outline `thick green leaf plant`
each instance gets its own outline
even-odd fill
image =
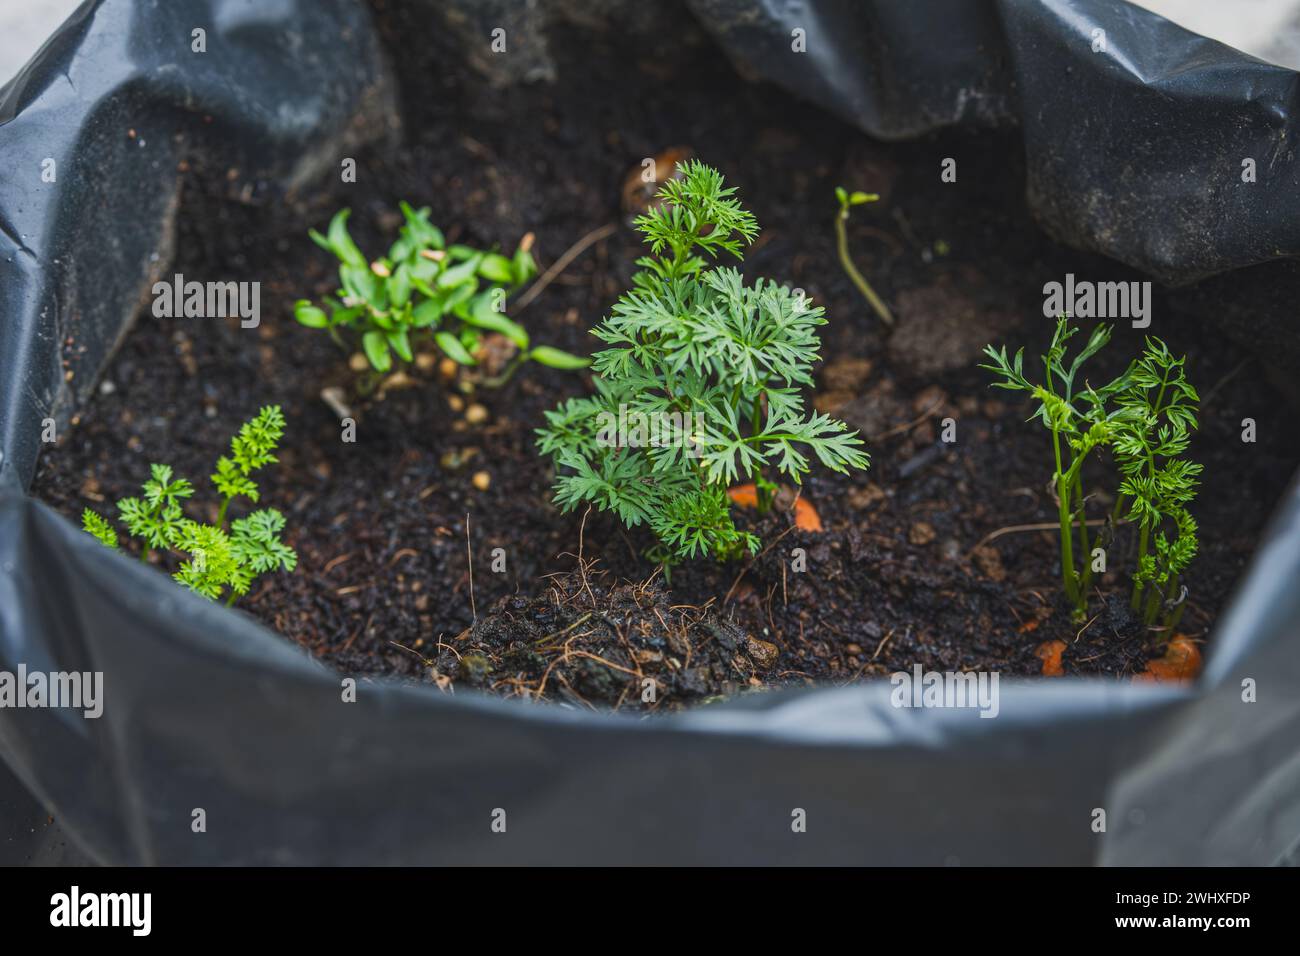
[[[505,314],[507,298],[538,272],[531,252],[532,234],[524,239],[511,257],[461,244],[447,245],[442,232],[429,222],[429,208],[414,209],[404,201],[399,205],[405,222],[386,256],[369,262],[347,231],[348,208],[333,216],[325,236],[312,229],[310,238],[339,260],[340,289],[320,307],[305,299],[296,301],[293,311],[299,324],[324,330],[344,348],[343,332],[355,336],[376,375],[389,372],[395,359],[410,363],[420,338],[431,338],[442,352],[461,365],[472,365],[485,332],[501,333],[520,350],[495,384],[501,384],[521,363],[530,360],[561,369],[583,368],[589,361],[549,346],[532,346],[528,332]]]

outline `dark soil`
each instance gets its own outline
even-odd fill
[[[1051,244],[1024,212],[1019,145],[1014,133],[951,134],[903,145],[879,145],[781,91],[740,81],[704,36],[675,32],[656,47],[574,27],[550,40],[562,63],[558,83],[497,91],[460,69],[455,45],[427,32],[402,57],[404,143],[359,154],[359,180],[269,206],[230,202],[239,172],[194,168],[183,197],[176,270],[188,278],[261,281],[263,322],[255,331],[228,321],[142,317],[106,371],[100,397],[41,464],[32,492],[72,517],[136,491],[151,461],[167,461],[201,488],[235,427],[264,404],[281,403],[290,424],[278,465],[263,472],[263,503],[283,510],[301,563],[293,574],[266,576],[238,606],[338,668],[614,708],[673,707],[751,688],[809,681],[843,682],[922,666],[1038,674],[1040,641],[1066,641],[1065,671],[1130,676],[1160,647],[1122,611],[1132,542],[1121,533],[1082,632],[1060,605],[1055,533],[998,529],[1054,521],[1047,434],[973,366],[985,342],[1023,343],[1036,356],[1051,334],[1042,312],[1044,281],[1141,279],[1116,264]],[[802,489],[827,528],[821,535],[794,530],[788,510],[758,522],[767,548],[752,562],[678,566],[668,586],[639,554],[648,541],[602,514],[562,515],[550,504],[548,463],[535,456],[532,434],[545,408],[588,387],[583,376],[530,367],[497,392],[443,379],[430,359],[389,383],[381,398],[356,403],[357,442],[341,442],[338,418],[319,397],[322,386],[347,380],[347,360],[322,334],[296,325],[290,303],[334,290],[332,262],[305,237],[344,204],[363,248],[377,253],[395,233],[398,200],[427,205],[450,238],[511,249],[531,230],[543,269],[582,236],[610,222],[620,228],[581,256],[520,315],[536,340],[587,353],[595,343],[586,333],[627,285],[641,250],[623,209],[624,179],[644,158],[681,146],[723,171],[765,228],[744,269],[801,286],[828,309],[817,402],[862,430],[874,460],[870,471],[847,478],[816,471]],[[1157,288],[1152,329],[1182,353],[1206,403],[1192,453],[1206,468],[1195,511],[1202,530],[1182,630],[1206,640],[1298,458],[1284,442],[1294,414],[1264,381],[1263,368],[1207,324],[1170,308]],[[900,326],[890,340],[838,267],[833,240],[834,185],[881,192],[882,203],[855,211],[849,235],[859,266],[897,311]],[[1122,326],[1092,374],[1113,375],[1140,346],[1142,333]],[[1114,483],[1103,462],[1087,475],[1095,516],[1104,515]],[[959,182],[940,183],[940,161],[958,158]],[[1257,420],[1258,443],[1239,440],[1244,417]],[[941,441],[942,419],[955,420],[956,442]],[[465,411],[480,403],[487,419],[471,425]],[[388,22],[390,40],[412,27]]]

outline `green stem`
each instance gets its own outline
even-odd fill
[[[483,379],[481,383],[483,387],[491,389],[499,388],[507,383],[522,364],[529,359],[526,352],[521,352],[516,355],[502,372],[502,373],[494,377]]]
[[[1186,601],[1182,601],[1167,617],[1166,624],[1168,629],[1165,637],[1167,641],[1172,636],[1173,630],[1178,624],[1186,607]],[[1170,592],[1167,596],[1167,600],[1173,601],[1174,596],[1174,590],[1179,585],[1179,580],[1177,576],[1172,576],[1170,584]]]
[[[362,397],[366,397],[372,394],[383,378],[383,374],[372,368],[368,368],[366,372],[356,381],[355,385],[358,396]]]
[[[1136,612],[1141,608],[1141,597],[1143,588],[1140,576],[1142,564],[1142,560],[1147,554],[1149,538],[1149,527],[1143,522],[1140,533],[1137,566],[1138,571],[1134,578],[1134,587],[1131,602],[1131,609]]]
[[[1061,560],[1064,586],[1067,596],[1077,609],[1079,604],[1079,593],[1073,559],[1072,522],[1070,511],[1070,487],[1062,468],[1062,462],[1059,432],[1052,430],[1056,470],[1056,477],[1059,520],[1061,532]]]
[[[853,263],[848,250],[846,224],[848,216],[847,210],[842,210],[835,218],[836,239],[840,261],[845,272],[877,314],[891,328],[895,323],[894,319],[888,308],[872,288]]]
[[[1156,617],[1160,607],[1161,599],[1160,589],[1154,585],[1148,593],[1143,612],[1143,623],[1149,626],[1155,623]]]
[[[226,601],[225,602],[225,606],[229,607],[232,606],[236,598],[236,592],[232,589]]]
[[[148,559],[151,553],[151,549],[146,541],[142,543],[142,548],[140,556],[141,563],[148,563]],[[150,510],[150,517],[155,519],[164,507],[161,501]]]
[[[1076,505],[1082,560],[1082,579],[1079,610],[1086,613],[1087,595],[1092,577],[1092,555],[1087,530],[1084,499],[1082,494],[1081,481],[1076,470],[1072,483],[1074,498]]]
[[[223,528],[224,526],[227,510],[231,500],[231,497],[225,497],[220,506],[216,524],[217,528]]]

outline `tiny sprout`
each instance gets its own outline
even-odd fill
[[[886,325],[891,326],[895,324],[892,314],[881,298],[877,294],[854,264],[849,253],[846,224],[852,207],[879,201],[879,195],[860,191],[849,192],[842,187],[836,186],[835,192],[840,208],[835,220],[835,227],[838,253],[844,271]]]
[[[512,257],[459,244],[447,245],[442,232],[428,221],[429,208],[414,209],[404,201],[399,205],[406,224],[384,258],[368,262],[347,231],[348,208],[333,216],[326,235],[310,230],[312,240],[339,260],[340,290],[320,307],[303,298],[294,304],[294,317],[304,326],[326,330],[335,342],[346,349],[340,329],[359,336],[361,348],[374,374],[385,374],[392,368],[394,359],[411,363],[419,338],[431,339],[444,354],[460,365],[473,366],[485,333],[498,333],[513,342],[519,353],[504,373],[486,384],[502,385],[520,364],[530,359],[558,369],[584,368],[590,361],[548,346],[532,347],[527,331],[503,312],[506,298],[538,273],[531,251],[534,241],[533,233],[525,234]]]
[[[273,453],[283,433],[285,421],[279,406],[267,406],[253,419],[243,425],[232,440],[230,456],[221,456],[211,480],[222,497],[216,522],[208,525],[185,516],[181,502],[193,496],[194,488],[187,479],[173,477],[173,468],[164,464],[151,464],[151,477],[143,484],[143,497],[127,497],[117,501],[118,518],[130,535],[142,540],[140,560],[146,562],[152,549],[167,549],[187,555],[172,578],[209,599],[219,599],[228,587],[227,605],[247,592],[258,575],[278,569],[292,571],[297,563],[296,553],[279,539],[286,521],[277,509],[259,509],[225,527],[228,506],[238,496],[256,503],[261,496],[251,472],[277,461]],[[118,548],[118,533],[106,519],[87,507],[83,512],[83,529],[111,549]]]

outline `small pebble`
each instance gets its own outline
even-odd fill
[[[746,643],[746,651],[759,669],[766,670],[775,664],[779,656],[779,649],[775,644],[748,636]]]
[[[984,545],[974,550],[973,556],[975,564],[984,576],[995,582],[1000,582],[1006,579],[1006,572],[999,553],[996,549],[988,545]]]
[[[487,421],[489,416],[488,410],[481,404],[475,403],[468,406],[465,413],[466,420],[472,425],[480,425]]]
[[[487,491],[491,482],[491,475],[486,471],[478,471],[472,477],[472,483],[475,488],[480,491]]]

